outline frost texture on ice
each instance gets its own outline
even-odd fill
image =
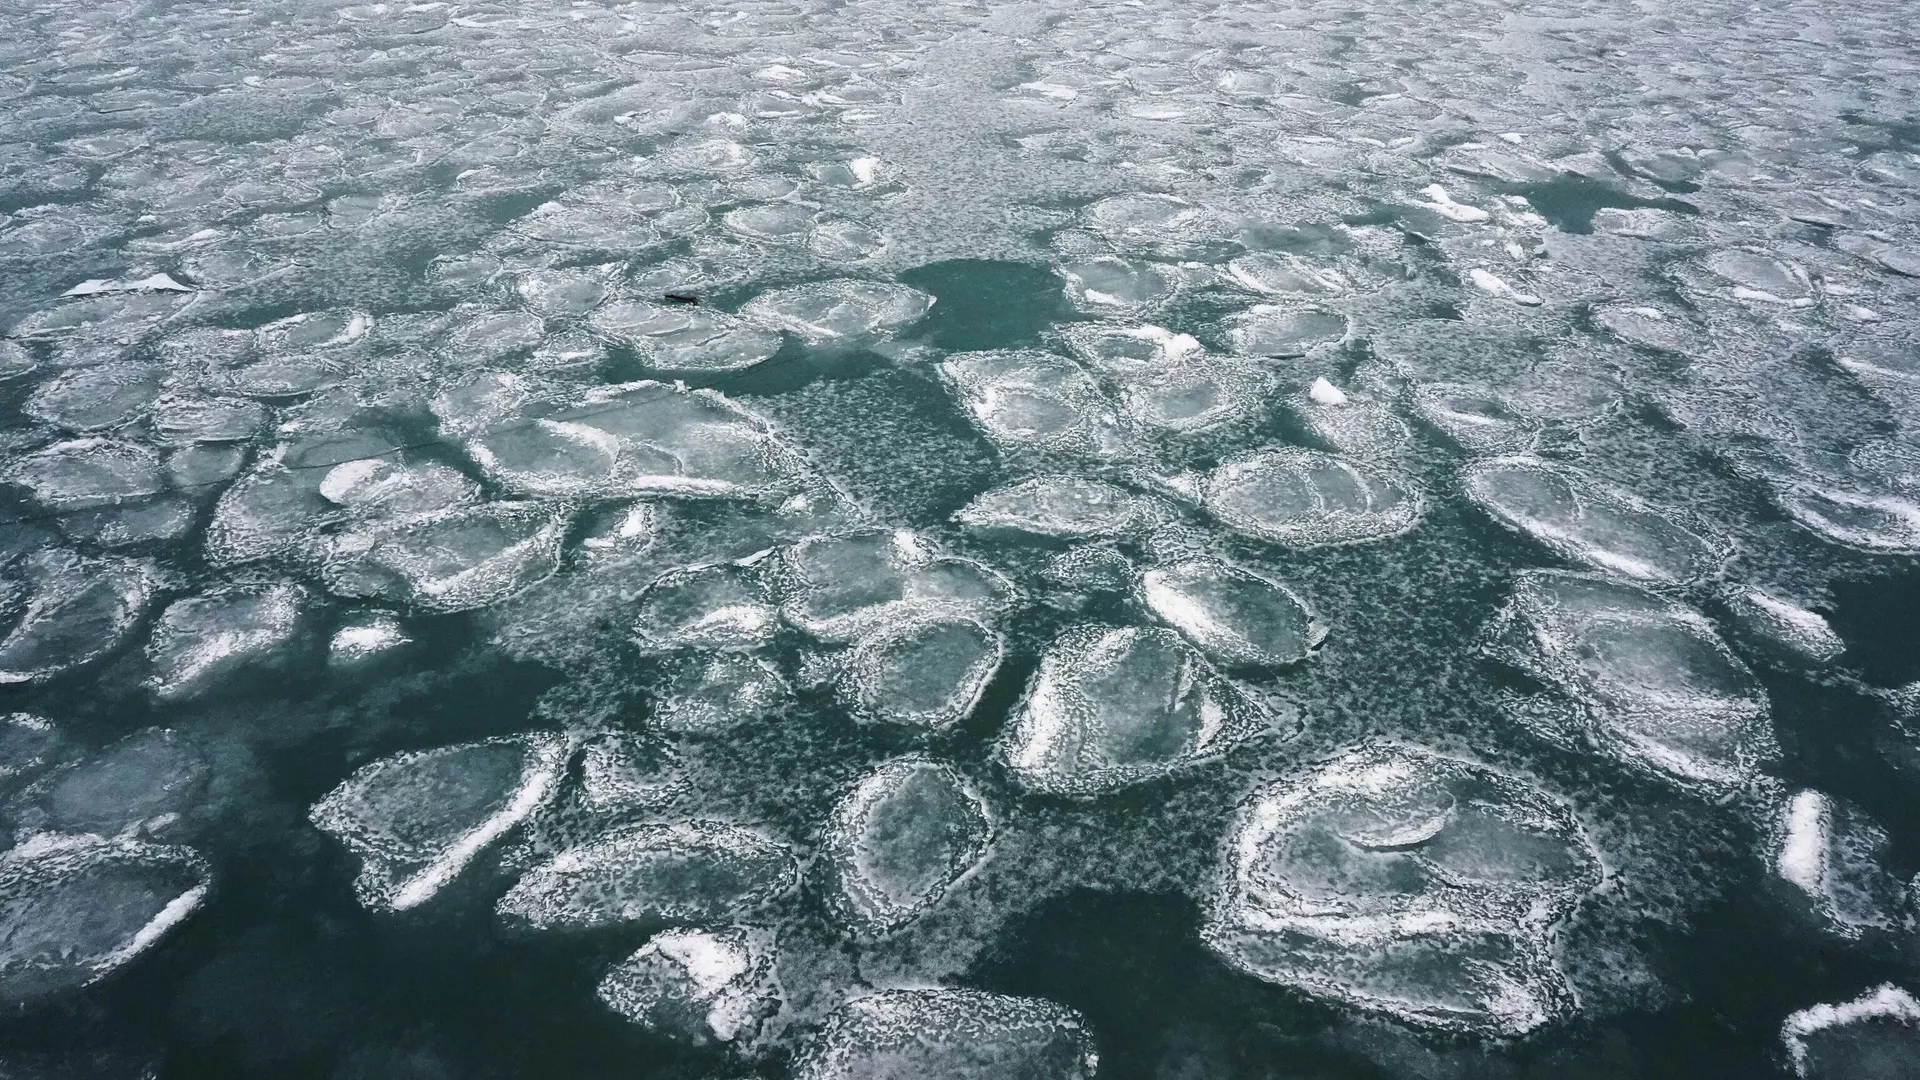
[[[18,569],[26,595],[25,605],[0,643],[0,684],[40,681],[103,656],[117,647],[144,613],[155,587],[152,570],[145,564],[110,558],[94,559],[51,548],[28,556]]]
[[[1399,535],[1417,524],[1425,510],[1425,499],[1411,483],[1379,467],[1315,451],[1286,447],[1271,447],[1231,458],[1197,480],[1198,498],[1205,509],[1229,528],[1287,546],[1303,548],[1375,541]]]
[[[1773,824],[1771,847],[1773,867],[1780,878],[1801,892],[1821,918],[1840,935],[1854,938],[1867,931],[1891,931],[1906,924],[1900,913],[1906,901],[1902,883],[1883,868],[1889,840],[1882,828],[1853,805],[1810,789],[1793,793],[1780,807]]]
[[[425,903],[451,883],[476,858],[556,795],[565,768],[566,744],[559,736],[536,733],[394,755],[363,766],[315,805],[308,814],[315,825],[339,840],[362,859],[355,889],[362,903],[374,910],[403,911]]]
[[[132,841],[42,834],[0,856],[0,997],[14,1005],[32,1003],[89,986],[115,972],[158,943],[205,902],[211,886],[211,871],[205,860],[187,848]]]
[[[1782,1025],[1781,1037],[1797,1075],[1805,1080],[1904,1080],[1914,1075],[1915,1062],[1920,1060],[1920,1003],[1907,991],[1890,983],[1871,989],[1852,1001],[1835,1004],[1817,1004],[1789,1015]]]
[[[1553,927],[1601,879],[1598,857],[1571,811],[1539,790],[1502,772],[1407,746],[1372,743],[1256,791],[1243,805],[1226,847],[1227,867],[1202,934],[1207,945],[1226,961],[1256,977],[1421,1025],[1498,1036],[1520,1035],[1569,1012],[1573,1001],[1551,953]]]
[[[1510,600],[1498,616],[1500,657],[1559,689],[1576,701],[1579,733],[1610,756],[1671,776],[1682,783],[1724,788],[1747,784],[1776,752],[1766,694],[1743,663],[1732,654],[1703,615],[1632,585],[1562,571],[1528,571],[1517,575]],[[1573,732],[1539,729],[1541,736],[1562,742]]]
[[[597,989],[597,996],[610,1009],[647,1030],[696,1045],[738,1044],[752,1039],[763,1019],[779,1008],[779,990],[771,979],[771,966],[763,944],[745,930],[731,927],[717,930],[681,929],[662,931],[605,975]]]
[[[156,623],[146,652],[155,669],[150,683],[156,696],[170,698],[189,696],[234,668],[269,658],[294,636],[307,601],[306,590],[294,585],[238,587],[178,601],[165,608]]]
[[[495,910],[510,923],[537,930],[583,930],[630,923],[709,923],[750,912],[788,893],[798,882],[799,866],[789,849],[753,831],[724,823],[690,822],[672,825],[650,825],[610,835],[566,851],[529,871],[498,903]]]
[[[1219,755],[1262,733],[1292,734],[1297,722],[1271,717],[1176,634],[1166,629],[1085,625],[1068,629],[1047,648],[999,745],[999,754],[1022,785],[1043,793],[1089,797],[1167,775],[1187,765]]]
[[[1530,458],[1509,457],[1474,463],[1464,471],[1463,490],[1498,521],[1536,540],[1568,559],[1638,580],[1656,582],[1689,582],[1713,571],[1721,556],[1707,541],[1624,493],[1607,490],[1572,470]]]
[[[1200,559],[1148,570],[1140,576],[1138,588],[1142,603],[1216,662],[1228,666],[1283,666],[1303,661],[1317,650],[1328,632],[1305,602],[1288,587],[1239,567],[1214,559]]]
[[[843,676],[841,694],[857,715],[865,719],[922,728],[941,729],[955,725],[971,713],[1005,658],[1005,643],[1000,633],[975,620],[963,618],[913,618],[883,626],[861,639],[853,650]]]
[[[778,569],[783,618],[821,641],[839,642],[853,641],[884,625],[912,618],[988,618],[1012,602],[1014,587],[998,573],[972,560],[942,554],[918,534],[902,530],[891,532],[875,531],[809,539],[782,551]]]
[[[888,933],[908,924],[940,901],[950,887],[986,856],[992,830],[983,799],[949,767],[921,756],[889,760],[860,781],[834,808],[820,850],[835,890],[832,903],[840,920],[858,933]]]
[[[1093,1080],[1098,1058],[1084,1019],[1073,1010],[1042,1000],[955,989],[885,990],[851,1002],[834,1012],[798,1061],[794,1074],[800,1080],[904,1080],[915,1076],[971,1080],[1018,1077],[1022,1080]]]

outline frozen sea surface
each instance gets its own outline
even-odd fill
[[[1247,0],[301,1],[7,2],[0,29],[0,1077],[28,1080],[805,1080],[1582,1080],[1920,1077],[1920,45],[1911,4]]]

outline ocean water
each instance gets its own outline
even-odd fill
[[[297,3],[8,4],[0,12],[0,1078],[832,1080],[1474,1080],[1920,1077],[1920,46],[1901,4],[1127,2]]]

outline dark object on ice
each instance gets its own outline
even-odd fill
[[[700,304],[700,299],[695,295],[683,293],[665,293],[663,299],[668,302],[674,304],[695,305]]]

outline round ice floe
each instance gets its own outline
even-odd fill
[[[1065,356],[1032,350],[961,353],[940,362],[939,372],[983,434],[1001,446],[1107,456],[1125,453],[1125,436],[1111,401],[1087,372]]]
[[[1076,308],[1105,313],[1139,311],[1155,306],[1171,297],[1181,284],[1181,276],[1176,268],[1148,261],[1111,256],[1098,256],[1090,259],[1060,264],[1055,271],[1064,279],[1066,295]]]
[[[345,597],[381,597],[429,611],[452,612],[489,606],[555,573],[569,517],[564,511],[534,503],[498,502],[431,515],[370,523],[333,536],[323,570],[330,591]]]
[[[1268,295],[1310,297],[1333,296],[1348,291],[1350,284],[1338,271],[1315,266],[1297,256],[1275,252],[1257,251],[1237,257],[1227,264],[1227,273],[1230,279],[1245,288]]]
[[[650,721],[654,727],[677,734],[713,734],[770,716],[792,700],[792,689],[776,667],[760,657],[733,653],[714,655],[686,655],[667,658],[661,662],[661,679],[655,693]]]
[[[1218,755],[1251,738],[1280,726],[1171,630],[1089,625],[1070,628],[1047,648],[999,745],[999,752],[1017,778],[1033,791],[1087,797],[1164,776],[1179,768]]]
[[[842,695],[859,716],[882,722],[929,728],[951,727],[971,713],[1001,663],[1005,649],[1001,635],[986,626],[966,618],[908,619],[883,626],[861,640],[853,652],[843,677]]]
[[[1794,482],[1777,486],[1774,498],[1793,520],[1829,541],[1855,549],[1882,554],[1920,554],[1920,502],[1892,492],[1846,488],[1837,483]]]
[[[1213,559],[1198,559],[1147,571],[1140,576],[1138,588],[1142,603],[1218,663],[1233,666],[1247,665],[1274,666],[1297,663],[1315,652],[1328,633],[1303,600],[1285,586],[1241,568]]]
[[[517,283],[516,290],[530,309],[539,314],[549,316],[575,316],[585,314],[600,304],[607,294],[606,273],[589,270],[565,270],[543,269],[527,272]]]
[[[1813,289],[1805,270],[1797,266],[1784,263],[1763,254],[1737,250],[1724,250],[1707,256],[1703,264],[1705,268],[1731,286],[1732,295],[1737,299],[1793,306],[1810,306],[1813,302]]]
[[[88,662],[116,648],[144,612],[154,589],[153,573],[147,565],[118,559],[89,559],[52,548],[29,555],[18,568],[27,593],[26,606],[0,644],[0,684],[38,681]]]
[[[799,867],[789,849],[747,829],[721,823],[692,822],[673,825],[650,825],[604,837],[564,852],[528,872],[498,903],[496,911],[511,922],[533,929],[591,929],[635,922],[704,923],[727,919],[760,907],[789,892],[797,884]]]
[[[824,641],[852,641],[884,625],[911,618],[985,618],[1005,607],[1013,598],[1013,586],[997,573],[974,561],[941,555],[917,535],[906,531],[878,531],[808,539],[783,551],[778,574],[782,613],[788,622]]]
[[[75,431],[89,431],[115,427],[139,418],[158,397],[162,372],[151,368],[114,364],[68,372],[43,384],[34,391],[21,409],[29,415]]]
[[[1322,766],[1258,790],[1244,803],[1228,842],[1226,869],[1203,931],[1204,942],[1227,962],[1259,978],[1422,1025],[1499,1036],[1527,1033],[1568,1010],[1572,998],[1551,956],[1551,929],[1600,879],[1599,862],[1581,826],[1566,808],[1527,783],[1487,768],[1404,746],[1375,743],[1349,752]]]
[[[1413,528],[1424,511],[1424,499],[1410,483],[1378,468],[1324,453],[1289,447],[1270,447],[1228,459],[1197,482],[1203,508],[1230,528],[1292,547],[1312,547],[1373,541],[1394,536]]]
[[[1206,431],[1228,423],[1256,421],[1265,416],[1264,400],[1272,387],[1271,373],[1247,361],[1192,355],[1157,370],[1123,380],[1118,388],[1124,415],[1143,427],[1178,434]]]
[[[887,933],[909,923],[937,903],[954,883],[986,855],[992,831],[983,800],[951,769],[919,756],[888,761],[858,783],[835,807],[821,851],[836,890],[832,901],[840,921],[861,933]]]
[[[154,728],[129,735],[90,758],[53,771],[23,794],[12,814],[16,831],[35,831],[108,836],[127,835],[135,831],[155,836],[166,832],[200,807],[209,782],[210,766],[197,745],[172,730]]]
[[[401,911],[423,904],[454,880],[476,857],[554,797],[565,771],[566,741],[555,734],[533,733],[391,756],[363,766],[310,809],[311,822],[343,843],[362,860],[355,888],[362,903],[371,909]]]
[[[1706,332],[1689,319],[1656,308],[1643,306],[1607,306],[1595,309],[1593,316],[1598,324],[1624,341],[1647,348],[1682,354],[1691,354],[1707,348],[1711,342]]]
[[[208,558],[217,565],[246,562],[272,557],[316,553],[322,542],[320,529],[341,516],[339,508],[322,497],[316,488],[322,477],[314,470],[295,470],[269,460],[238,480],[219,498],[205,536]]]
[[[1827,663],[1838,658],[1847,647],[1825,618],[1818,613],[1757,588],[1736,588],[1727,593],[1727,602],[1732,612],[1750,632],[1775,645],[1814,663]]]
[[[0,856],[0,997],[13,1006],[37,1001],[94,984],[156,944],[203,903],[212,884],[208,863],[188,849],[126,840],[104,841],[94,837],[61,837],[43,834]]]
[[[1233,318],[1228,324],[1227,336],[1235,352],[1243,355],[1282,358],[1304,356],[1315,347],[1340,341],[1348,335],[1348,320],[1344,315],[1322,309],[1272,305],[1257,305]]]
[[[480,501],[481,487],[452,467],[438,464],[404,465],[389,458],[365,458],[340,463],[325,473],[319,482],[318,493],[330,502],[351,509],[358,514],[397,517],[428,513]]]
[[[1412,431],[1390,407],[1377,401],[1363,400],[1348,394],[1322,377],[1316,379],[1306,392],[1293,398],[1294,409],[1305,427],[1320,440],[1341,453],[1364,459],[1386,459],[1403,455],[1412,444]]]
[[[637,598],[636,632],[641,642],[650,648],[664,650],[688,648],[734,650],[752,649],[770,642],[779,629],[779,613],[757,569],[749,566],[725,564],[670,570],[651,583]]]
[[[1734,788],[1750,781],[1775,749],[1765,693],[1748,670],[1719,639],[1709,621],[1695,612],[1629,584],[1556,571],[1527,571],[1519,575],[1500,622],[1507,631],[1502,657],[1571,696],[1579,703],[1585,738],[1613,757],[1664,773],[1684,783]],[[1563,738],[1566,732],[1542,730],[1543,737]]]
[[[1037,477],[982,493],[954,515],[954,520],[965,527],[981,531],[1006,530],[1073,540],[1119,536],[1146,522],[1156,505],[1154,501],[1105,482],[1077,476],[1063,475]]]
[[[1463,472],[1462,484],[1469,497],[1503,524],[1533,538],[1566,558],[1641,581],[1688,582],[1713,571],[1722,557],[1709,543],[1627,494],[1603,488],[1575,470],[1531,458],[1509,457],[1470,464]]]
[[[662,383],[642,382],[600,390],[587,403],[566,409],[520,412],[480,425],[484,432],[467,444],[468,452],[490,477],[515,492],[537,497],[629,498],[653,494],[721,498],[758,498],[796,491],[807,471],[797,455],[776,439],[763,420],[711,390],[683,391]]]
[[[153,420],[155,432],[163,442],[174,445],[242,442],[250,439],[266,426],[268,418],[267,408],[255,402],[236,398],[168,396],[156,402]]]
[[[745,369],[772,357],[780,347],[779,334],[745,324],[732,316],[703,307],[669,307],[633,300],[621,300],[605,306],[592,320],[594,327],[606,335],[631,345],[651,369],[674,372],[718,372]]]
[[[598,986],[597,996],[608,1008],[649,1031],[696,1045],[739,1044],[752,1038],[763,1019],[779,1009],[779,993],[764,946],[745,930],[732,927],[718,930],[694,929],[663,931],[607,973]]]
[[[1203,355],[1205,351],[1201,343],[1190,335],[1171,332],[1161,327],[1148,325],[1131,326],[1106,323],[1076,323],[1058,329],[1062,338],[1077,357],[1097,374],[1124,383]]]
[[[850,1002],[829,1016],[823,1029],[796,1064],[796,1080],[878,1080],[882,1078],[1019,1078],[1023,1080],[1092,1080],[1098,1060],[1093,1041],[1080,1014],[1045,1000],[952,989],[888,990]]]
[[[1214,215],[1204,208],[1174,196],[1151,193],[1130,193],[1105,198],[1089,206],[1084,213],[1088,226],[1105,237],[1118,248],[1174,257],[1189,257],[1213,235],[1221,231]]]
[[[1418,414],[1466,451],[1479,454],[1511,454],[1526,450],[1533,444],[1540,426],[1536,420],[1518,412],[1494,394],[1469,386],[1435,383],[1419,386],[1414,393],[1414,407]]]
[[[307,591],[296,585],[279,584],[266,586],[244,586],[181,600],[169,605],[157,620],[146,652],[155,670],[149,682],[156,696],[167,698],[188,696],[237,667],[269,659],[293,637],[306,604]]]
[[[1777,811],[1770,844],[1774,869],[1780,878],[1801,892],[1817,914],[1839,935],[1853,938],[1869,930],[1891,931],[1905,924],[1901,912],[1906,900],[1902,882],[1883,869],[1889,838],[1880,826],[1856,807],[1816,791],[1804,790],[1794,793]]]
[[[841,343],[891,333],[915,323],[929,311],[935,300],[931,295],[902,285],[852,279],[841,279],[807,283],[763,293],[742,306],[741,316],[774,329],[785,330],[813,344]]]
[[[8,471],[6,479],[29,489],[41,504],[58,510],[77,510],[112,506],[153,496],[164,487],[159,459],[152,451],[138,444],[95,438],[85,438],[56,443],[16,461]]]
[[[1805,1080],[1902,1080],[1912,1076],[1914,1063],[1920,1060],[1920,1002],[1906,991],[1890,983],[1872,989],[1853,1001],[1837,1004],[1818,1004],[1787,1016],[1780,1033],[1797,1075]]]

